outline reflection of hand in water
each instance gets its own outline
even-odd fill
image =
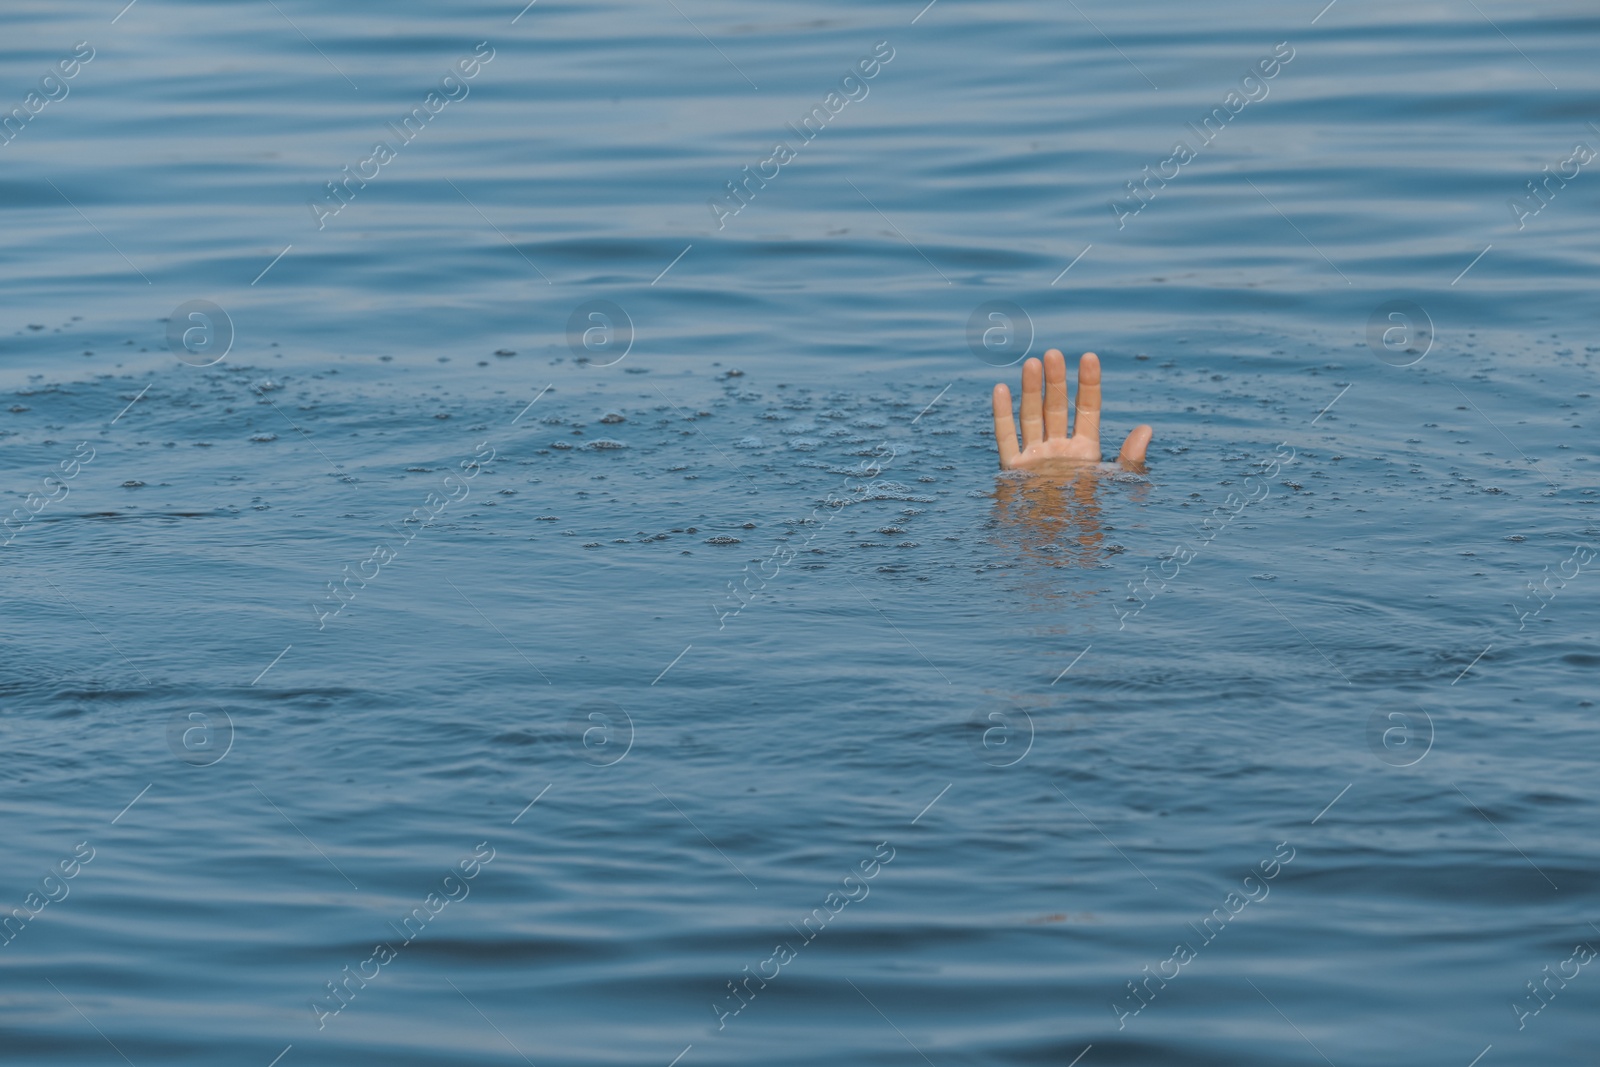
[[[1008,386],[997,383],[993,393],[994,426],[1001,469],[1051,472],[1101,460],[1099,426],[1101,405],[1100,366],[1097,356],[1088,352],[1080,359],[1075,433],[1068,435],[1068,391],[1064,356],[1058,349],[1046,351],[1042,365],[1036,358],[1025,361],[1022,376],[1021,420],[1022,433],[1020,450]],[[1152,434],[1151,426],[1139,425],[1128,434],[1116,459],[1129,470],[1141,470]]]
[[[1007,533],[1007,550],[1026,560],[1049,566],[1095,566],[1105,557],[1105,531],[1096,494],[1102,477],[1094,467],[1081,461],[1069,466],[1058,460],[1055,465],[1035,472],[1035,477],[1002,476],[997,477],[995,518]]]

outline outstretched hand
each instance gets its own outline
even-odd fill
[[[1001,469],[1037,469],[1057,460],[1096,463],[1102,459],[1099,434],[1101,404],[1100,367],[1097,355],[1088,352],[1080,359],[1075,423],[1068,434],[1068,390],[1064,355],[1059,350],[1049,349],[1042,360],[1030,359],[1023,364],[1022,381],[1020,449],[1009,389],[1004,383],[995,385],[993,395],[994,426]],[[1141,469],[1153,431],[1149,425],[1138,425],[1126,438],[1116,459],[1124,468]]]

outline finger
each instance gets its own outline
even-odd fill
[[[1147,425],[1139,425],[1132,430],[1124,441],[1118,456],[1118,462],[1127,469],[1140,470],[1144,466],[1147,449],[1153,435],[1153,429]]]
[[[1093,353],[1085,353],[1080,360],[1078,379],[1077,407],[1073,430],[1074,437],[1087,437],[1098,444],[1101,406],[1101,371],[1098,357]]]
[[[1010,469],[1019,454],[1016,425],[1013,414],[1012,400],[1008,387],[1003,384],[997,384],[993,391],[993,407],[994,427],[1001,469]]]
[[[1045,383],[1045,434],[1047,439],[1066,438],[1068,434],[1068,405],[1069,399],[1064,356],[1058,349],[1050,349],[1043,356]]]
[[[1040,361],[1035,358],[1026,361],[1023,368],[1022,383],[1021,412],[1022,445],[1025,449],[1043,442],[1042,396],[1042,367]]]

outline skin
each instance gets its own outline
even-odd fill
[[[1042,360],[1028,359],[1022,368],[1021,441],[1020,449],[1010,391],[1004,383],[996,384],[993,393],[994,426],[1001,469],[1047,472],[1102,461],[1099,435],[1101,404],[1101,371],[1097,355],[1086,352],[1080,359],[1074,433],[1067,432],[1069,399],[1064,356],[1060,350],[1049,349]],[[1127,436],[1116,459],[1125,469],[1141,471],[1153,432],[1149,425],[1137,425]]]

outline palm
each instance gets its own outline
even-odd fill
[[[1043,362],[1031,358],[1023,365],[1021,409],[1021,445],[1020,449],[1009,389],[1005,384],[996,384],[993,395],[994,426],[1002,469],[1039,469],[1056,460],[1092,463],[1102,460],[1099,436],[1101,403],[1100,366],[1097,356],[1087,352],[1080,361],[1075,424],[1068,433],[1069,399],[1064,355],[1057,349],[1046,351]],[[1136,468],[1142,465],[1153,430],[1142,424],[1129,433],[1117,457],[1125,467]]]

